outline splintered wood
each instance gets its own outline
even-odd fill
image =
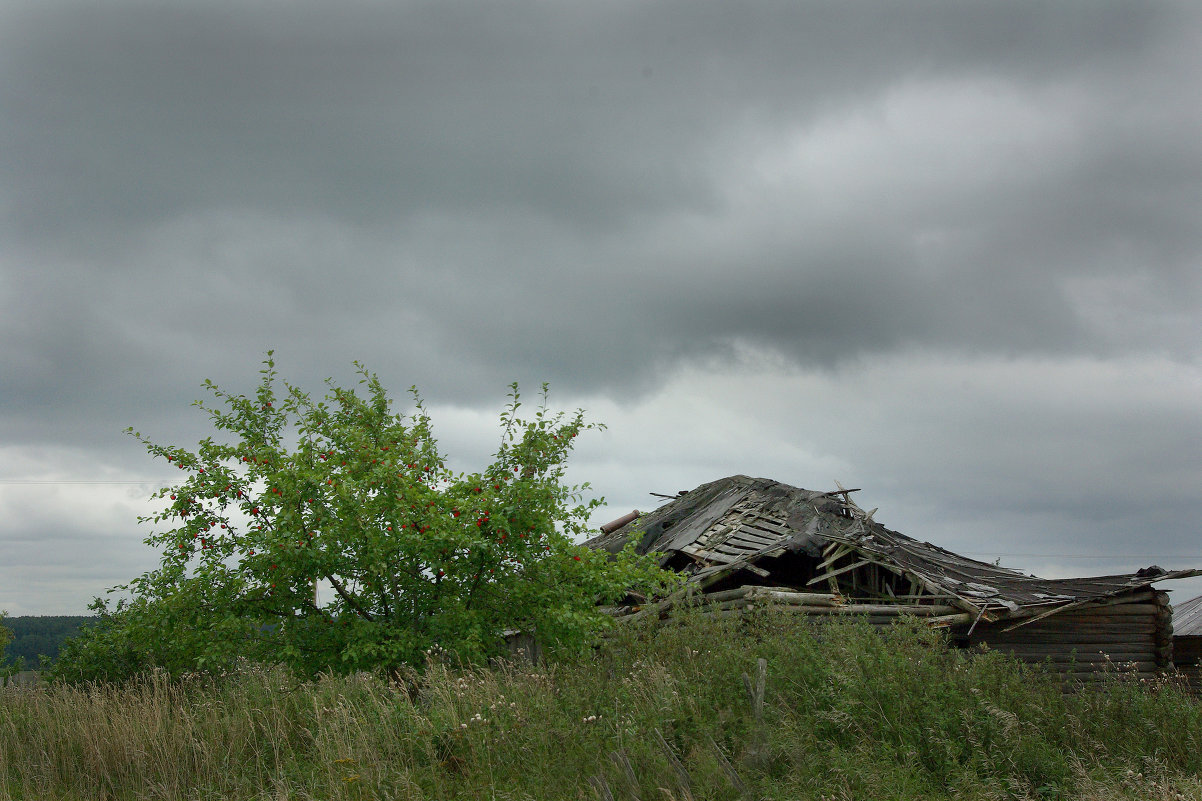
[[[954,623],[971,621],[972,614],[945,603],[865,603],[853,602],[839,594],[799,592],[787,587],[769,587],[747,585],[736,588],[712,593],[693,593],[682,591],[660,602],[646,605],[626,607],[612,610],[615,618],[633,620],[651,618],[666,619],[674,608],[688,605],[696,607],[702,615],[729,612],[741,612],[772,606],[789,612],[808,615],[848,617],[860,616],[872,619],[886,618],[892,621],[904,615],[922,617],[934,625],[950,625]]]

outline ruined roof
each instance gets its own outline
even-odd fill
[[[661,565],[673,564],[702,585],[741,569],[764,576],[768,573],[756,564],[789,552],[802,552],[830,564],[849,555],[905,575],[929,593],[946,597],[965,610],[990,610],[990,615],[1023,617],[1094,602],[1144,588],[1157,581],[1202,574],[1201,570],[1167,571],[1155,566],[1130,574],[1071,579],[1042,579],[1016,570],[964,557],[927,542],[920,542],[883,526],[849,499],[854,490],[810,491],[767,479],[736,475],[705,484],[613,531],[588,541],[590,547],[618,552],[633,534],[641,532],[637,547],[640,553],[661,552]]]
[[[1174,636],[1202,636],[1202,596],[1198,596],[1181,604],[1174,604],[1173,609]]]

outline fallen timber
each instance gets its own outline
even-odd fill
[[[857,603],[832,594],[799,592],[783,588],[748,585],[732,589],[711,593],[679,593],[658,603],[612,609],[611,613],[618,619],[631,620],[650,618],[664,619],[675,609],[685,606],[693,607],[702,615],[718,612],[743,612],[770,607],[791,613],[816,616],[881,618],[892,621],[905,616],[920,617],[935,625],[947,625],[960,622],[971,622],[974,615],[951,605],[939,603],[925,604],[913,603],[901,604]]]

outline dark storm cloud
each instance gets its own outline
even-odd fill
[[[328,8],[306,4],[9,5],[4,15],[1,165],[9,241],[70,254],[65,270],[79,286],[55,297],[95,306],[97,282],[108,311],[160,332],[159,313],[179,331],[218,321],[217,344],[248,355],[278,342],[272,331],[288,330],[306,352],[328,352],[319,320],[340,331],[375,331],[392,343],[425,341],[402,359],[422,382],[438,381],[437,366],[452,358],[474,376],[449,393],[532,374],[611,386],[641,379],[677,357],[713,352],[741,338],[820,362],[916,343],[1006,349],[1071,349],[1093,339],[1063,302],[1063,276],[1140,265],[1169,279],[1160,303],[1198,289],[1189,272],[1200,246],[1187,209],[1197,198],[1198,117],[1173,97],[1192,89],[1189,19],[1176,6],[1066,4],[993,7],[790,4],[409,4]],[[984,131],[973,121],[975,93],[997,90],[1027,113],[1056,118],[1068,142],[1029,140],[1027,131]],[[800,150],[807,161],[779,186],[748,186],[764,203],[732,197],[731,182],[745,181],[767,154]],[[70,350],[88,314],[49,332],[49,309],[32,321],[10,306],[25,334]],[[73,361],[112,376],[110,361],[86,351],[122,334],[111,331],[69,355],[41,354],[58,368]],[[699,253],[671,223],[683,218],[696,229],[727,225],[726,239]],[[314,226],[356,241],[342,249],[292,247]],[[277,227],[278,239],[212,222],[215,214]],[[146,244],[180,232],[181,219],[200,229],[165,253]],[[848,117],[853,146],[833,168],[824,167]],[[956,190],[961,171],[999,179]],[[207,348],[196,334],[184,355],[193,368]],[[947,139],[985,134],[999,139],[991,148]],[[922,253],[912,241],[916,227],[938,234]],[[854,136],[878,139],[856,153]],[[18,279],[10,298],[32,291]]]
[[[997,516],[1031,474],[1021,463],[1069,453],[1098,439],[1042,391],[1059,365],[1157,364],[1148,398],[1084,376],[1121,400],[1093,421],[1116,432],[1087,461],[1145,466],[1152,486],[1173,486],[1198,468],[1175,444],[1197,434],[1197,411],[1166,410],[1160,392],[1193,400],[1202,331],[1202,105],[1202,13],[1188,3],[587,2],[433,3],[201,2],[0,2],[0,446],[10,448],[3,476],[58,478],[99,469],[144,479],[146,457],[125,426],[184,445],[204,435],[204,415],[188,408],[206,377],[234,391],[251,391],[263,352],[275,347],[284,375],[319,393],[323,377],[352,381],[351,360],[360,358],[397,391],[416,383],[434,403],[492,413],[512,379],[606,406],[647,441],[669,420],[691,427],[694,417],[733,429],[722,383],[774,364],[752,404],[784,403],[759,427],[702,448],[679,430],[665,447],[677,456],[640,456],[639,463],[684,486],[736,470],[743,453],[780,438],[762,470],[779,478],[794,463],[861,471],[888,485],[895,453],[922,454],[920,470],[945,482],[941,520],[967,519],[973,507]],[[1119,521],[1133,498],[1104,481],[1044,520],[1051,527],[1099,513]],[[1007,364],[1027,365],[995,404],[958,388],[958,373],[1007,375]],[[803,414],[863,436],[795,441],[779,434]],[[29,543],[62,527],[25,505],[5,525]],[[933,408],[980,436],[951,436],[923,416]],[[1167,520],[1195,509],[1176,489],[1160,502]],[[1082,469],[1080,479],[1042,477],[1063,492],[1098,477]],[[787,407],[830,380],[821,403]],[[942,372],[910,368],[943,358],[954,366]],[[929,381],[925,392],[903,384],[911,372]],[[627,418],[625,408],[648,408],[651,422]],[[988,455],[994,469],[974,472],[965,466]],[[683,385],[674,378],[693,369],[707,376]],[[866,365],[889,365],[873,384]]]
[[[968,9],[958,4],[893,9],[877,4],[822,5],[618,4],[598,8],[572,4],[408,4],[330,8],[301,4],[127,4],[10,6],[4,43],[6,184],[21,197],[15,219],[27,229],[58,236],[77,226],[143,225],[214,205],[264,207],[283,213],[329,212],[351,220],[390,223],[417,210],[523,206],[576,225],[613,223],[663,211],[710,207],[721,195],[707,164],[745,125],[803,126],[822,115],[868,101],[898,82],[939,74],[984,75],[1035,85],[1097,70],[1103,77],[1148,68],[1141,61],[1172,32],[1177,13],[1136,5]]]

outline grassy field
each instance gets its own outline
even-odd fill
[[[1169,682],[1151,686],[1115,676],[1103,690],[1064,695],[1050,678],[991,653],[948,652],[937,637],[914,625],[880,633],[858,624],[812,626],[787,614],[766,612],[745,622],[693,620],[688,625],[624,630],[605,650],[577,663],[468,669],[433,659],[415,696],[375,676],[326,677],[302,683],[277,670],[256,668],[221,677],[150,678],[123,686],[11,688],[0,691],[0,799],[439,799],[907,799],[1202,799],[1202,705]]]

